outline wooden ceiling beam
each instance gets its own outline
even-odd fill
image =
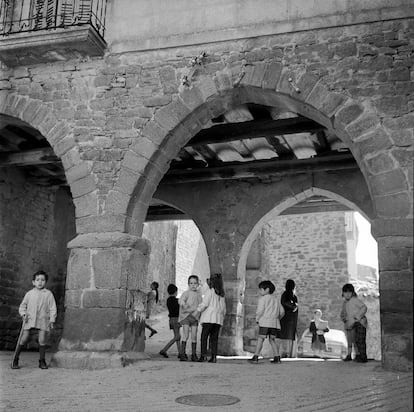
[[[309,119],[301,117],[275,120],[265,120],[259,121],[255,120],[238,123],[225,124],[215,125],[207,129],[202,130],[187,143],[187,146],[201,145],[228,142],[236,140],[248,139],[303,133],[307,132],[312,133],[323,129],[323,126]]]
[[[247,179],[305,173],[351,169],[357,169],[358,166],[351,153],[323,157],[297,160],[267,160],[247,162],[229,162],[217,167],[199,168],[189,170],[170,169],[162,179],[161,184],[174,184],[195,182],[221,180],[230,180]]]
[[[47,147],[44,148],[18,152],[4,152],[0,153],[0,168],[8,167],[13,166],[32,166],[50,164],[59,164],[61,163],[60,159],[56,156],[51,148]]]

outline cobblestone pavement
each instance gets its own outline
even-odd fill
[[[0,352],[1,384],[0,411],[83,411],[109,411],[113,412],[132,411],[148,412],[181,411],[197,412],[207,410],[248,412],[275,411],[328,412],[361,411],[405,412],[412,411],[412,374],[389,372],[383,370],[378,362],[372,361],[362,365],[352,362],[309,360],[285,360],[280,364],[274,365],[263,359],[256,365],[251,365],[244,359],[219,359],[217,364],[186,362],[179,362],[173,354],[167,359],[156,356],[149,360],[144,360],[120,369],[94,370],[80,370],[53,368],[40,370],[37,364],[37,352],[22,352],[20,370],[11,370],[9,365],[11,352]],[[175,402],[175,398],[193,394],[218,394],[236,396],[241,402],[229,406],[205,407],[184,405]]]

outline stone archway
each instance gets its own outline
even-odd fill
[[[245,329],[245,324],[252,324],[250,319],[253,313],[246,314],[244,307],[251,305],[252,293],[256,293],[257,284],[251,281],[257,277],[258,272],[267,274],[267,278],[275,282],[278,296],[283,292],[283,285],[281,281],[293,276],[299,276],[295,279],[299,289],[302,289],[300,295],[305,298],[304,305],[301,310],[303,318],[305,312],[304,307],[309,306],[310,301],[307,298],[308,294],[313,295],[311,279],[318,281],[319,270],[323,272],[323,268],[319,267],[315,272],[311,270],[306,275],[302,274],[300,270],[290,272],[283,270],[278,271],[280,277],[284,275],[284,279],[279,279],[275,272],[268,272],[262,266],[261,247],[255,244],[258,240],[260,232],[265,224],[280,216],[286,211],[297,204],[315,196],[320,196],[332,199],[352,210],[357,211],[367,219],[372,218],[372,210],[369,204],[357,203],[361,199],[356,199],[350,200],[343,196],[347,193],[342,194],[336,193],[330,190],[323,189],[316,187],[311,187],[307,189],[281,201],[280,203],[276,203],[273,209],[264,214],[262,218],[258,220],[247,237],[240,251],[237,272],[237,276],[239,283],[239,289],[238,293],[240,300],[238,307],[238,320],[235,330],[241,346],[245,349],[244,346],[245,337],[255,337],[255,328]],[[334,287],[332,287],[332,279],[330,279],[330,291],[328,295],[333,294],[330,298],[329,303],[327,298],[323,304],[329,307],[337,307],[341,301],[340,293],[336,293],[341,288],[341,281]],[[338,273],[328,271],[333,278],[337,277],[344,283],[349,282],[349,275],[343,277],[338,268]],[[330,320],[338,318],[337,314],[338,310],[333,313],[328,312]],[[290,253],[290,247],[296,248],[296,243],[292,243],[287,249],[283,249],[285,253]],[[294,240],[296,234],[292,233],[291,235],[283,237],[285,241],[292,236]],[[324,261],[327,265],[333,257],[325,257]],[[330,247],[335,251],[335,240],[331,238],[332,243]],[[331,327],[334,328],[339,321],[330,322]],[[304,278],[306,278],[306,294],[304,291]],[[320,308],[322,301],[316,300],[313,304],[318,303]],[[282,253],[282,249],[275,249],[275,253]],[[338,248],[345,239],[338,239],[339,243]],[[312,231],[311,224],[309,228],[302,232]],[[306,245],[306,235],[301,244]],[[283,257],[279,257],[278,261],[283,261]],[[296,259],[295,255],[291,255],[290,258]],[[309,224],[311,218],[305,220]],[[337,230],[341,226],[338,222]],[[283,224],[288,224],[285,219]],[[313,244],[317,244],[317,238]],[[300,325],[303,321],[298,324],[300,330]],[[294,214],[290,219],[294,219]],[[313,260],[318,258],[312,257]]]
[[[64,319],[64,308],[69,252],[66,244],[76,235],[75,220],[75,207],[71,192],[68,186],[63,159],[70,147],[64,148],[66,141],[68,129],[39,101],[10,94],[0,101],[1,115],[3,161],[0,169],[1,181],[0,211],[2,224],[0,232],[1,256],[1,271],[8,275],[8,282],[1,294],[5,297],[1,300],[5,308],[3,320],[6,326],[1,346],[8,349],[13,347],[20,324],[18,313],[18,302],[31,285],[31,275],[38,270],[44,270],[49,276],[47,287],[53,291],[58,307],[58,315],[55,329],[49,338],[49,343],[55,350],[62,334]],[[29,347],[37,345],[35,340],[29,343]],[[14,297],[9,300],[8,295]]]
[[[407,300],[412,294],[412,287],[408,273],[412,264],[410,258],[412,251],[412,220],[411,216],[412,208],[409,187],[409,170],[400,166],[395,142],[389,130],[383,126],[380,119],[367,101],[360,103],[342,94],[332,92],[319,78],[304,72],[291,73],[278,62],[269,62],[245,67],[242,77],[238,68],[224,70],[216,73],[214,77],[201,76],[190,89],[182,89],[174,101],[157,111],[153,119],[142,129],[142,136],[153,143],[148,149],[137,180],[128,186],[128,194],[122,196],[128,204],[126,215],[126,229],[130,233],[139,235],[149,202],[170,162],[184,144],[194,136],[208,120],[224,112],[232,106],[248,102],[270,106],[280,106],[318,122],[340,137],[352,152],[366,180],[376,213],[373,223],[373,232],[379,244],[380,256],[380,276],[387,281],[381,283],[382,295],[381,306],[384,329],[384,365],[399,368],[411,368],[412,329],[406,324],[401,324],[401,329],[395,328],[395,321],[398,311],[393,303],[400,294],[400,287],[407,291]],[[129,174],[124,163],[120,173]],[[395,235],[400,238],[398,245],[394,245]],[[296,88],[292,88],[292,76],[296,83]],[[409,310],[410,319],[413,313]]]

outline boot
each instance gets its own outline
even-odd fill
[[[46,363],[45,359],[40,359],[39,362],[39,368],[42,369],[48,369],[48,367]]]
[[[44,369],[48,369],[48,367],[45,360],[45,355],[46,349],[45,345],[39,345],[39,353],[40,357],[39,364],[39,368]]]
[[[258,355],[254,355],[251,359],[248,359],[248,362],[253,363],[258,363]]]
[[[210,363],[215,363],[217,362],[216,355],[212,355],[210,359],[207,361]]]
[[[186,341],[182,341],[181,344],[181,352],[179,356],[180,356],[180,361],[187,361],[188,359],[188,358],[186,354]]]
[[[281,363],[280,356],[274,356],[273,360],[269,361],[272,363]]]
[[[192,350],[191,361],[195,362],[199,361],[198,360],[196,353],[196,343],[192,343]]]
[[[15,359],[14,357],[11,368],[14,369],[20,369],[20,367],[18,363],[19,363],[19,358],[16,357]]]
[[[198,362],[205,362],[207,361],[207,357],[203,355],[202,354],[198,360]]]

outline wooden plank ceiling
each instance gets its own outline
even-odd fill
[[[258,179],[276,175],[295,173],[305,173],[317,170],[334,170],[357,167],[352,155],[344,144],[334,135],[312,120],[273,108],[255,105],[242,105],[212,120],[196,135],[191,139],[172,162],[161,184],[175,184],[227,179]],[[25,172],[28,180],[36,184],[46,186],[67,185],[61,161],[54,154],[46,139],[35,129],[17,119],[4,115],[0,115],[0,167],[17,167]],[[151,208],[154,212],[154,219],[162,208],[167,216],[165,206],[153,203],[147,217],[151,221]],[[173,215],[178,211],[169,211]]]

